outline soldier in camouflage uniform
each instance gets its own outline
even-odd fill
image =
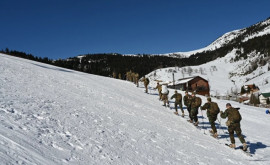
[[[131,73],[130,71],[126,73],[126,80],[129,81],[130,81]]]
[[[206,110],[207,108],[207,116],[209,120],[209,122],[211,126],[212,130],[210,132],[214,135],[212,136],[216,138],[218,137],[217,130],[215,124],[215,122],[217,118],[217,116],[220,110],[219,109],[219,108],[216,103],[212,102],[211,99],[212,98],[207,98],[207,103],[204,104],[201,108],[201,110]],[[215,107],[213,106],[214,103],[217,106]],[[216,111],[214,108],[217,108]]]
[[[196,97],[196,93],[194,92],[192,92],[191,103],[191,109],[190,113],[191,117],[191,121],[190,119],[189,122],[193,123],[193,121],[195,122],[194,125],[197,126],[198,126],[198,123],[199,125],[197,114],[198,116],[198,109],[201,105],[201,99],[198,97]]]
[[[131,81],[135,84],[136,83],[135,80],[135,73],[133,71],[131,74]]]
[[[187,108],[187,112],[188,110],[190,121],[191,119],[191,114],[190,116],[191,107],[191,95],[188,94],[188,91],[185,91],[185,95],[183,99],[184,100],[184,104]]]
[[[181,94],[176,91],[178,90],[175,90],[175,94],[173,96],[172,95],[170,99],[176,98],[175,99],[175,114],[179,115],[178,114],[177,106],[179,105],[180,108],[182,113],[182,117],[184,117],[184,112],[182,104],[182,95]]]
[[[138,88],[139,86],[139,74],[137,72],[135,75],[135,83]]]
[[[118,75],[119,80],[120,79],[122,79],[122,76],[120,72]]]
[[[230,146],[231,148],[235,148],[235,144],[234,133],[235,131],[239,139],[243,145],[243,150],[246,151],[247,149],[247,145],[244,138],[241,133],[242,132],[240,122],[242,118],[239,112],[238,113],[238,109],[233,108],[230,103],[227,103],[226,106],[227,110],[226,108],[225,112],[221,111],[220,114],[221,118],[227,118],[228,116],[228,121],[226,123],[227,127],[228,125],[228,130],[230,137],[231,142]]]
[[[140,81],[144,82],[145,90],[146,93],[148,93],[148,86],[150,81],[149,80],[149,79],[144,76],[142,80]]]
[[[159,95],[159,100],[162,100],[162,95],[161,90],[162,92],[162,86],[158,83],[160,82],[157,82],[157,86],[153,89],[158,89]]]

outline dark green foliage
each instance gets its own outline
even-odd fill
[[[119,54],[87,54],[80,58],[76,57],[71,58],[64,60],[61,59],[57,60],[51,60],[46,57],[44,58],[36,57],[30,54],[27,54],[23,52],[15,51],[11,51],[7,49],[0,52],[11,55],[19,57],[37,61],[54,65],[61,67],[75,70],[104,76],[112,77],[112,73],[121,74],[122,79],[126,79],[125,75],[127,71],[132,71],[138,73],[142,76],[149,73],[156,69],[164,67],[183,66],[182,60],[178,58],[174,58],[163,56],[147,55],[127,56]]]

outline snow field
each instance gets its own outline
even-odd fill
[[[241,107],[241,113],[243,117],[242,126],[243,133],[251,146],[254,157],[249,157],[238,150],[232,150],[225,146],[228,136],[226,128],[220,131],[220,140],[213,139],[209,134],[210,126],[207,119],[201,118],[199,113],[200,128],[204,126],[207,130],[199,130],[186,121],[188,117],[183,118],[173,114],[174,110],[160,106],[164,104],[158,100],[157,91],[152,90],[153,84],[147,95],[141,83],[140,88],[136,88],[134,84],[124,81],[82,73],[22,59],[0,54],[0,145],[0,164],[156,164],[269,164],[269,123],[269,116],[265,115],[263,109],[245,106],[232,102],[233,105]],[[226,101],[217,101],[223,110],[225,106]],[[240,142],[236,138],[236,145],[240,146]],[[222,127],[225,127],[225,120],[222,120]],[[202,116],[206,117],[205,111]],[[204,103],[206,98],[202,97]],[[172,89],[169,94],[172,95]]]

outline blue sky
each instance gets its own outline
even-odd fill
[[[244,28],[270,17],[269,7],[270,5],[270,0],[228,0],[224,1],[212,0],[102,0],[1,0],[0,3],[0,49],[6,48],[31,53],[36,56],[47,57],[54,59],[72,57],[82,54],[93,53],[109,53],[138,54],[149,53],[154,54],[184,51],[188,51],[201,48],[206,46],[225,33],[234,30]]]

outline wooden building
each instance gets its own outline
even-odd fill
[[[168,88],[176,89],[186,91],[193,92],[191,91],[196,91],[196,93],[202,95],[206,96],[210,96],[210,90],[208,81],[203,78],[199,76],[194,76],[196,77],[191,77],[180,79],[177,80],[173,83],[168,84]]]

